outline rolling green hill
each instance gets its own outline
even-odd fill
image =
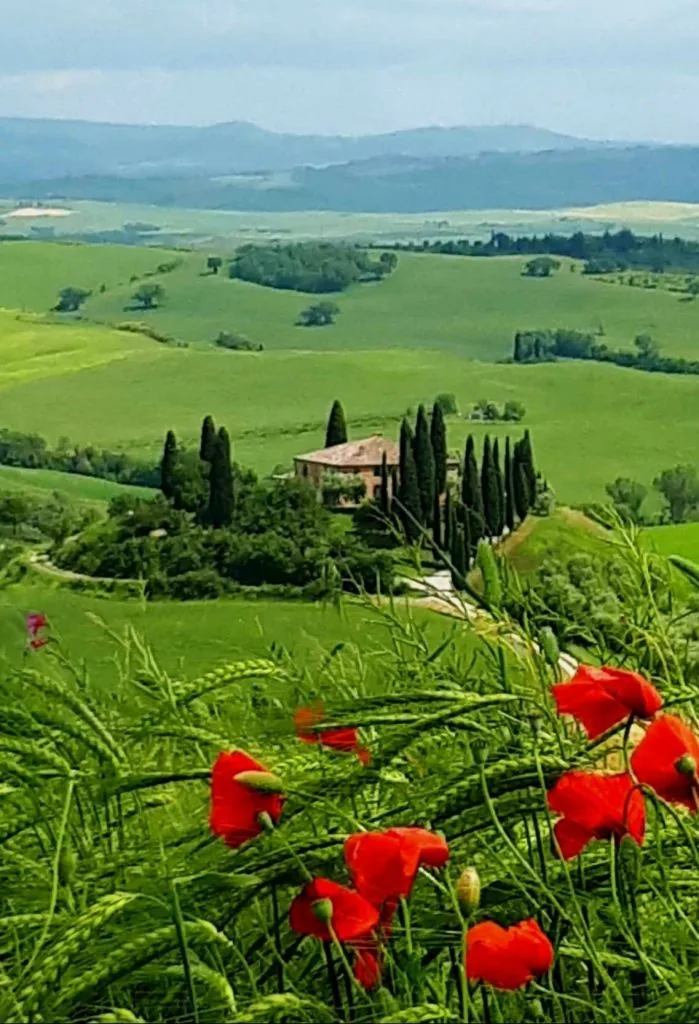
[[[82,503],[100,505],[105,505],[113,498],[120,494],[142,494],[147,496],[153,492],[145,488],[133,487],[102,479],[43,469],[29,469],[0,465],[0,492],[19,491],[38,499],[46,499],[52,492],[59,492],[67,498]]]
[[[668,355],[696,356],[699,303],[684,302],[676,294],[611,286],[569,271],[567,263],[555,277],[542,281],[521,276],[524,258],[488,259],[402,254],[395,274],[379,285],[359,285],[336,298],[342,312],[335,326],[314,330],[295,326],[300,311],[317,299],[298,293],[278,291],[227,279],[226,275],[204,275],[204,255],[118,246],[84,246],[26,242],[0,243],[0,306],[46,312],[55,301],[59,289],[67,284],[96,291],[83,310],[86,317],[116,323],[126,320],[144,320],[166,334],[197,344],[210,344],[221,330],[242,332],[269,349],[366,350],[404,348],[442,350],[464,357],[495,361],[511,356],[514,331],[550,327],[595,331],[603,327],[609,347],[630,347],[636,334],[651,333]],[[176,257],[183,260],[180,268],[157,278],[167,292],[161,309],[143,313],[129,308],[135,286],[129,278],[153,271],[158,264]],[[101,295],[100,282],[108,287]]]

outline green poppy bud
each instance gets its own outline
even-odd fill
[[[284,792],[284,787],[282,782],[279,777],[270,772],[250,770],[237,773],[234,777],[234,781],[242,784],[254,791],[267,794],[278,794]]]
[[[697,764],[694,758],[687,754],[683,754],[675,763],[675,769],[681,774],[692,778],[696,778],[697,770]]]
[[[274,831],[275,827],[270,815],[267,811],[265,811],[258,813],[257,820],[263,830],[269,832]]]
[[[548,626],[541,629],[540,637],[541,649],[548,663],[553,667],[557,667],[560,659],[560,648],[556,637],[552,629]]]
[[[470,867],[463,870],[456,885],[457,898],[462,909],[469,914],[473,913],[478,907],[480,903],[481,887],[480,877],[478,872],[474,867]]]
[[[333,914],[333,905],[330,899],[326,898],[312,902],[312,908],[313,912],[318,919],[324,923],[328,923],[332,920]]]

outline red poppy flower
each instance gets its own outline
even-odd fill
[[[530,919],[509,928],[503,928],[495,923],[488,921],[478,924],[469,930],[467,936],[466,969],[469,980],[481,981],[503,990],[515,990],[521,988],[534,978],[547,972],[553,964],[554,952],[551,942],[535,921]]]
[[[352,835],[345,842],[345,858],[353,883],[359,892],[377,906],[409,896],[416,876],[420,866],[443,867],[449,859],[449,849],[445,839],[422,828],[396,828],[381,832],[365,832]]]
[[[299,934],[314,936],[327,942],[332,939],[330,928],[341,942],[350,942],[368,934],[378,926],[379,912],[360,894],[329,880],[320,878],[309,882],[291,904],[289,915],[290,927]]]
[[[35,637],[30,641],[30,645],[33,650],[37,650],[50,643],[48,638]]]
[[[656,689],[640,675],[634,672],[615,668],[597,668],[583,665],[579,667],[571,680],[551,687],[559,715],[572,715],[580,722],[590,739],[594,739],[621,722],[632,714],[640,718],[651,718],[663,705],[662,698]]]
[[[267,773],[267,769],[243,751],[221,752],[215,763],[212,772],[210,827],[215,834],[222,837],[228,846],[235,848],[260,834],[264,830],[259,817],[265,812],[274,823],[280,819],[285,797],[277,792],[266,792],[236,778],[243,772]]]
[[[638,781],[651,787],[661,797],[668,802],[682,804],[695,813],[697,809],[695,798],[699,785],[696,774],[699,763],[699,740],[683,720],[676,716],[667,714],[658,717],[648,728],[644,737],[632,754],[631,761],[632,769]]]
[[[322,723],[325,716],[322,706],[315,705],[311,707],[297,709],[294,715],[295,726],[298,738],[307,743],[318,744],[341,751],[355,753],[363,764],[369,764],[371,757],[370,752],[359,743],[357,728],[347,727],[314,731],[314,728]]]
[[[548,794],[548,805],[553,812],[563,815],[554,825],[554,833],[561,854],[566,860],[576,856],[594,839],[621,838],[628,833],[640,846],[643,842],[645,827],[645,805],[641,792],[635,788],[630,776],[626,773],[607,775],[582,771],[570,771],[562,776]]]
[[[382,964],[374,943],[375,949],[365,948],[355,950],[355,954],[353,970],[357,982],[364,988],[369,990],[377,986],[381,980],[382,970]]]

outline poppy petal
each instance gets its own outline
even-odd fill
[[[332,914],[330,924],[335,935],[341,942],[348,942],[367,934],[377,927],[379,918],[378,911],[360,894],[327,879],[320,878],[309,882],[291,904],[289,915],[290,925],[296,933],[314,936],[325,941],[330,941],[332,936],[327,922],[319,918],[313,905],[322,900],[329,900],[332,906]]]
[[[573,822],[566,818],[561,818],[554,825],[553,830],[556,842],[556,847],[563,859],[568,860],[580,854],[594,837],[594,834],[584,827]]]
[[[259,816],[266,812],[274,823],[281,817],[285,797],[277,793],[264,793],[237,781],[236,776],[244,771],[264,772],[268,770],[244,751],[221,752],[212,769],[211,793],[210,828],[216,835],[222,837],[228,846],[235,848],[262,833]]]
[[[632,769],[639,782],[650,787],[663,799],[686,806],[691,812],[696,812],[694,794],[697,788],[696,778],[677,770],[677,762],[684,756],[691,757],[699,766],[699,740],[682,719],[677,716],[666,714],[656,718],[647,730],[644,737],[634,751],[631,758]]]

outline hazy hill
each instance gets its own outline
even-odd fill
[[[486,153],[471,157],[430,158],[386,156],[325,167],[298,167],[292,171],[207,177],[190,174],[146,177],[96,175],[46,180],[0,182],[0,196],[47,201],[89,199],[107,202],[143,203],[169,207],[279,212],[326,210],[345,212],[414,213],[456,210],[503,209],[540,210],[634,201],[699,202],[699,147],[639,147],[521,153]]]
[[[472,156],[485,151],[532,152],[547,149],[565,150],[600,145],[531,126],[429,127],[378,135],[356,137],[278,134],[248,123],[234,122],[206,127],[140,126],[73,121],[0,118],[0,182],[91,175],[164,176],[189,174],[202,176],[263,170],[277,171],[305,165],[321,166],[395,155],[428,158]]]

